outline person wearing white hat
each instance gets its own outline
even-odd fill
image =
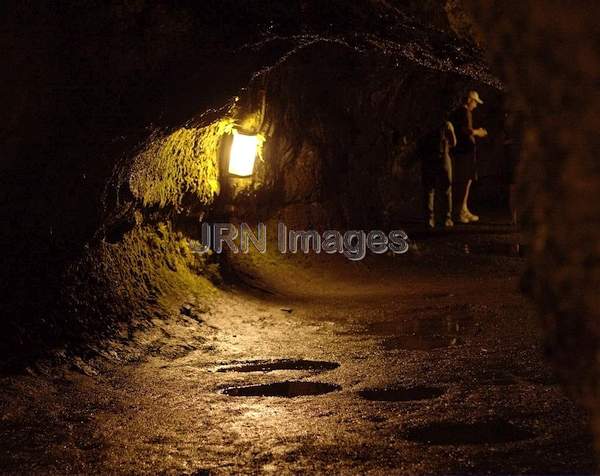
[[[462,177],[463,187],[459,189],[460,205],[460,209],[458,217],[461,223],[477,222],[480,218],[471,212],[468,207],[468,202],[471,185],[477,177],[476,162],[476,143],[478,139],[486,137],[488,134],[487,130],[483,128],[474,128],[473,123],[473,112],[477,107],[483,103],[477,91],[471,90],[468,94],[464,105],[460,107],[455,116],[454,121],[458,142],[454,152],[454,156],[457,170]]]

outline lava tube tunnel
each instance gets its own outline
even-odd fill
[[[593,2],[453,0],[219,0],[167,2],[82,0],[57,4],[9,1],[3,11],[0,38],[4,55],[0,206],[3,250],[0,350],[0,473],[16,474],[595,474],[600,431],[599,348],[600,254],[598,136],[599,5]]]

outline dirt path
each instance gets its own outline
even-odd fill
[[[517,291],[522,260],[505,252],[464,252],[463,246],[442,242],[412,250],[412,258],[379,257],[357,264],[338,259],[305,262],[301,270],[293,261],[264,263],[244,271],[253,293],[235,288],[218,292],[209,312],[201,313],[192,301],[180,315],[138,333],[132,339],[145,351],[130,363],[121,361],[128,353],[90,362],[77,362],[68,370],[2,378],[0,471],[5,472],[77,472],[210,474],[293,473],[417,474],[446,473],[593,473],[591,441],[584,424],[584,417],[565,396],[542,359],[540,338],[533,309]],[[279,396],[229,396],[228,387],[235,394],[274,394]],[[265,384],[242,391],[236,387]]]

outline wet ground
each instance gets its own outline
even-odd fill
[[[235,264],[246,283],[216,291],[208,309],[191,298],[174,311],[173,319],[124,336],[96,358],[76,360],[68,367],[54,368],[38,365],[26,375],[3,376],[0,397],[0,472],[232,474],[274,473],[415,474],[590,474],[596,472],[584,416],[566,396],[543,359],[541,338],[534,310],[517,289],[524,264],[520,236],[501,227],[483,227],[459,230],[455,233],[413,233],[415,240],[408,255],[371,257],[357,264],[339,258],[260,256]]]

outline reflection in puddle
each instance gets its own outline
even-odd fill
[[[465,445],[498,444],[525,440],[535,437],[530,431],[520,428],[507,421],[497,419],[492,420],[472,423],[461,423],[439,422],[424,426],[411,429],[404,433],[403,437],[408,440],[426,444],[437,445]]]
[[[406,350],[422,350],[426,351],[441,348],[461,345],[465,344],[465,336],[471,333],[475,325],[472,317],[463,315],[448,315],[424,318],[381,322],[369,326],[369,330],[375,334],[382,334],[391,336],[382,342],[382,347],[387,350],[401,349]]]
[[[262,360],[240,362],[230,365],[222,366],[216,369],[217,372],[268,372],[280,370],[296,370],[319,371],[333,370],[339,367],[339,363],[335,362],[306,360],[300,359],[280,359],[278,360]]]
[[[340,390],[340,385],[318,382],[287,381],[285,382],[278,382],[270,384],[265,384],[236,387],[231,387],[221,390],[221,393],[231,396],[244,397],[250,397],[254,396],[263,397],[279,397],[290,398],[308,395],[320,395]]]

